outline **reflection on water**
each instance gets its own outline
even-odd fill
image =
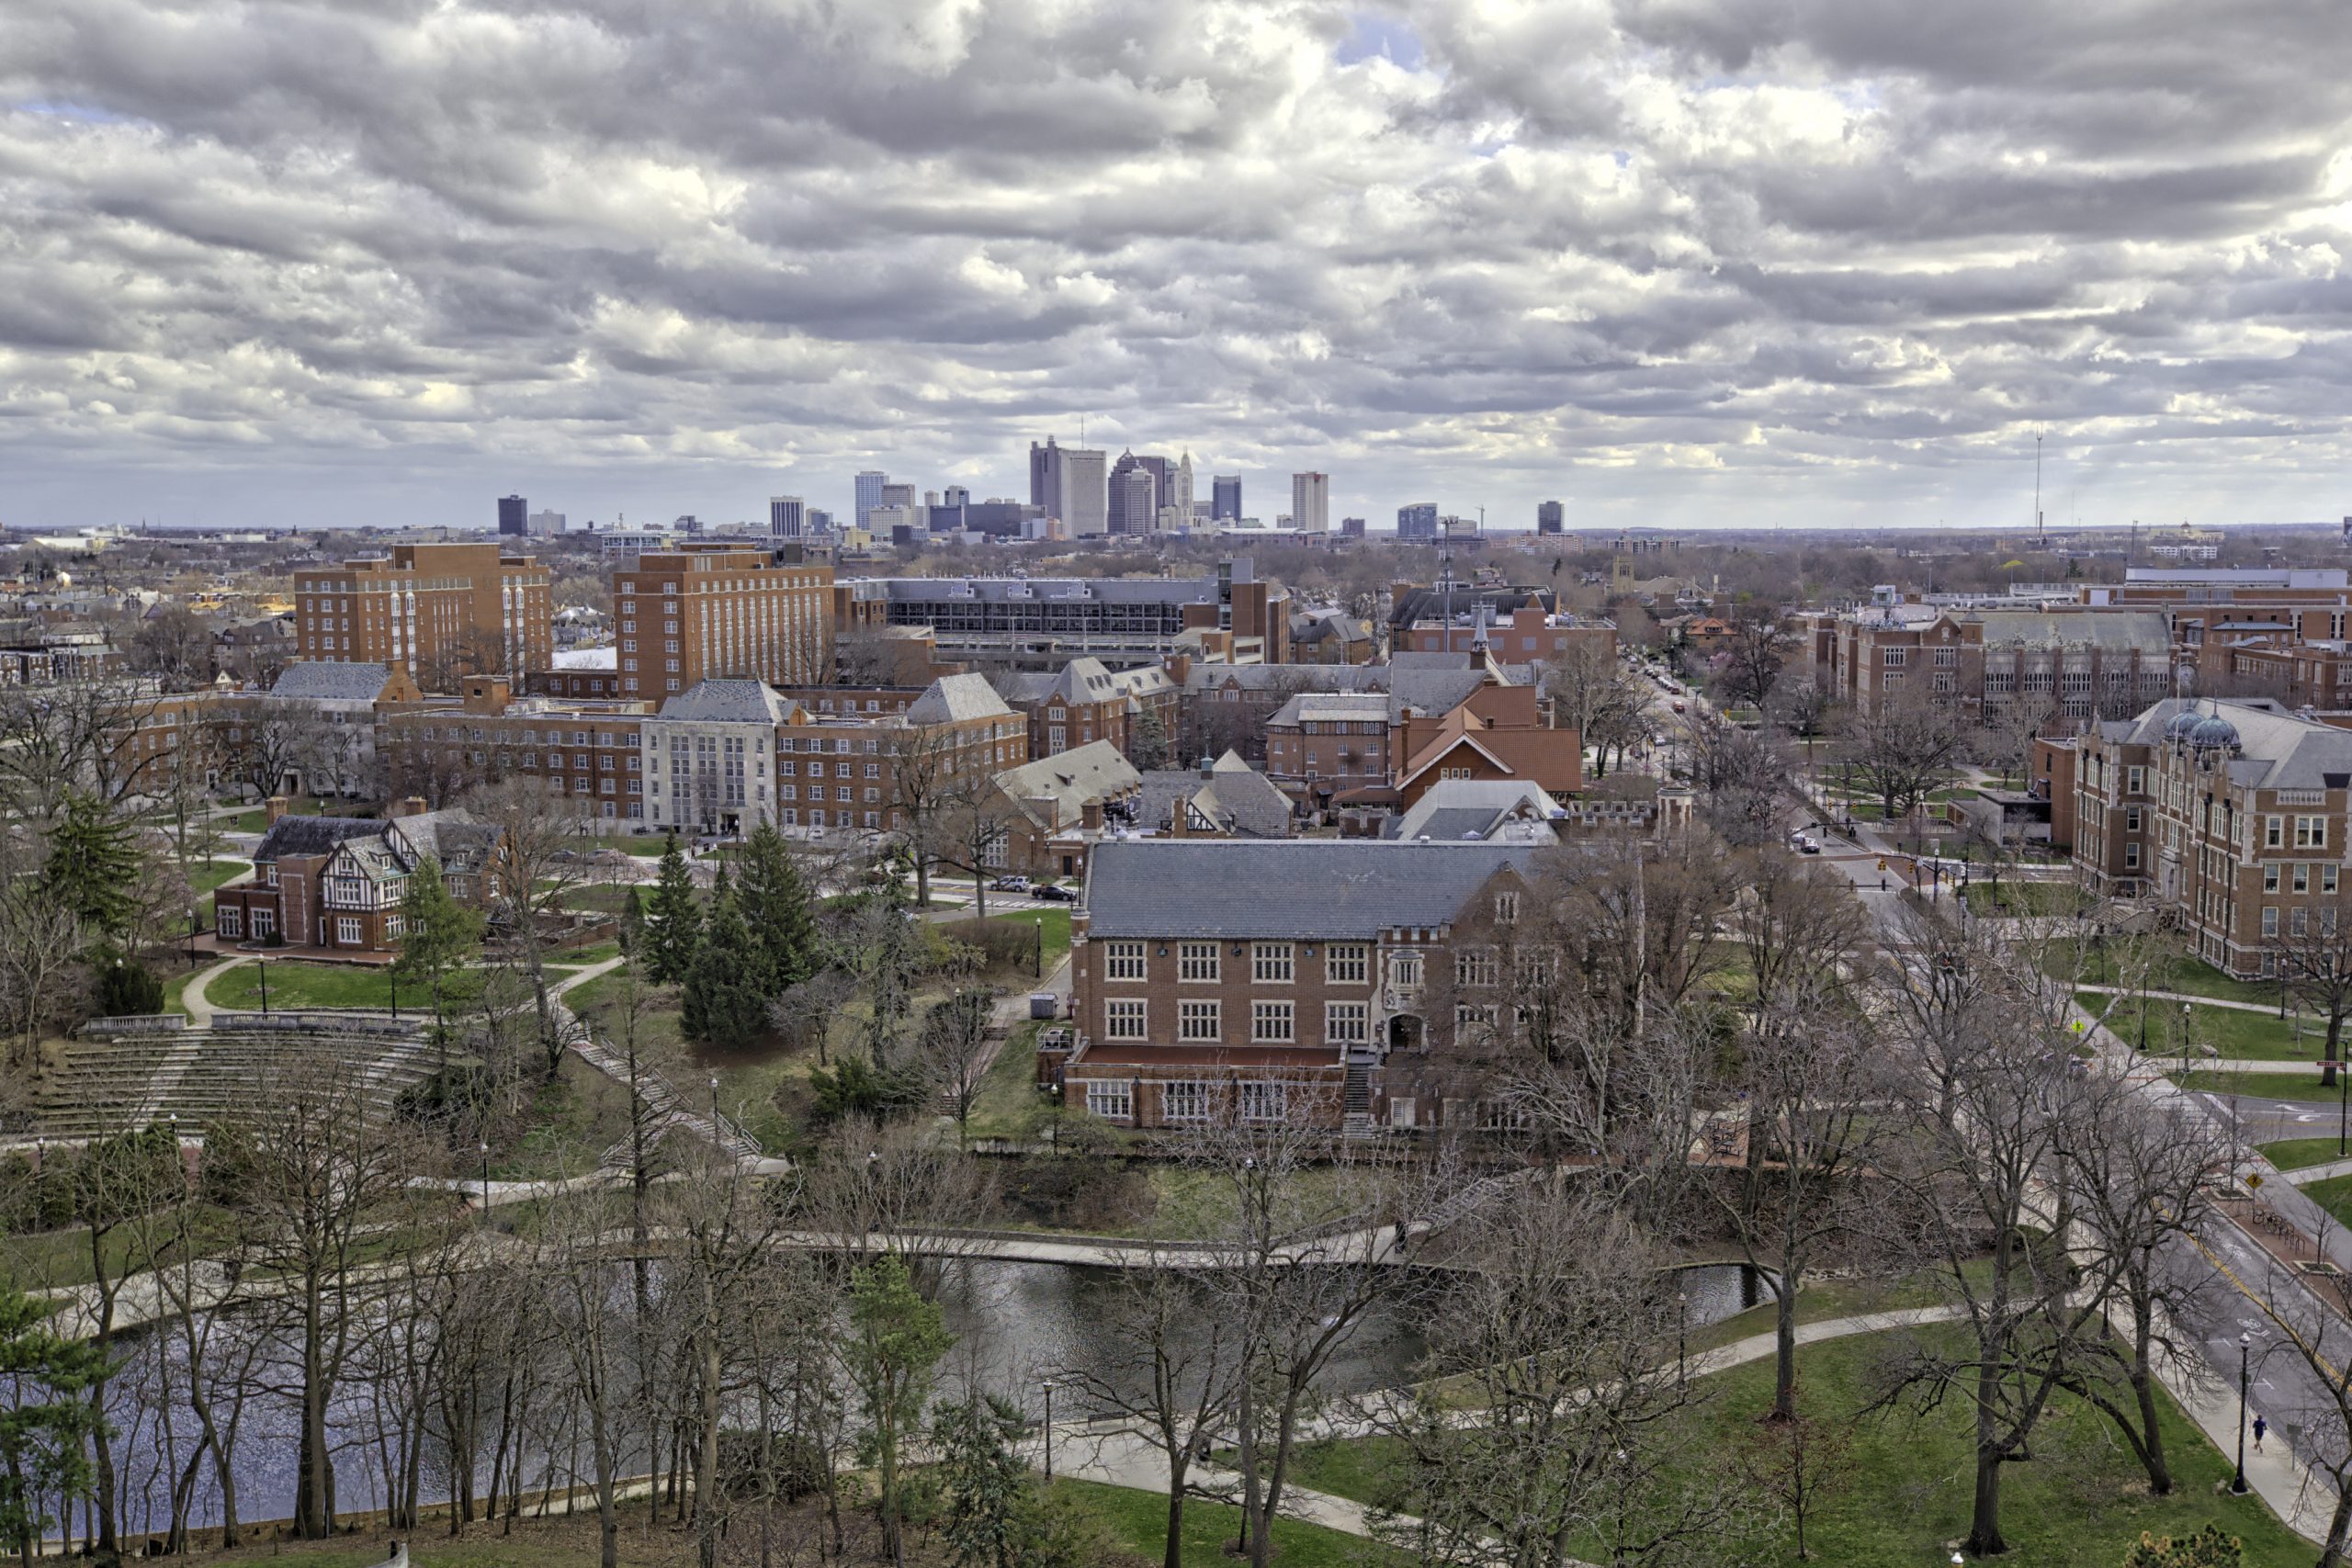
[[[1079,1368],[1112,1376],[1127,1364],[1134,1348],[1121,1342],[1116,1325],[1122,1276],[1116,1269],[964,1258],[929,1271],[958,1343],[949,1379],[1022,1397],[1043,1378]],[[201,1431],[187,1401],[186,1351],[175,1334],[143,1334],[119,1342],[122,1368],[109,1393],[125,1532],[134,1537],[166,1529],[171,1493],[198,1450]],[[293,1513],[298,1421],[292,1346],[269,1340],[258,1351],[256,1389],[245,1404],[234,1446],[239,1514],[244,1521],[280,1519]],[[1333,1357],[1321,1386],[1329,1393],[1353,1393],[1410,1382],[1424,1354],[1430,1303],[1425,1301],[1372,1311]],[[339,1511],[382,1508],[389,1490],[375,1459],[381,1424],[398,1417],[377,1408],[368,1380],[354,1375],[331,1412],[330,1439],[336,1452],[336,1501]],[[1709,1325],[1758,1303],[1765,1294],[1756,1272],[1734,1265],[1679,1270],[1671,1282],[1688,1294],[1690,1326]],[[207,1458],[193,1474],[191,1521],[200,1527],[220,1522],[220,1495],[212,1462]],[[429,1444],[423,1461],[423,1501],[442,1502],[449,1494],[449,1467],[444,1451]],[[221,1341],[265,1331],[228,1322],[217,1327],[207,1362],[225,1364],[232,1349]],[[531,1491],[546,1479],[548,1455],[535,1450],[525,1472]],[[1213,1303],[1207,1283],[1193,1278],[1183,1287],[1199,1293],[1204,1335]],[[559,1485],[571,1472],[569,1454],[555,1457]]]

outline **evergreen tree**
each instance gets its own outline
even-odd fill
[[[640,886],[632,885],[627,893],[619,918],[618,945],[623,953],[633,955],[640,951],[645,931],[645,912]]]
[[[689,1039],[721,1049],[741,1047],[765,1032],[768,1026],[766,998],[745,958],[751,943],[739,911],[737,898],[721,875],[704,920],[701,941],[684,977],[681,1004],[681,1032]]]
[[[996,1396],[976,1394],[967,1401],[943,1406],[934,1416],[933,1434],[947,1508],[944,1533],[958,1568],[1030,1568],[1023,1550],[1023,1526],[1032,1506],[1028,1467],[1019,1450],[1028,1427],[1018,1407]]]
[[[915,1437],[932,1392],[937,1365],[955,1342],[937,1303],[926,1300],[912,1284],[905,1261],[893,1252],[854,1271],[850,1285],[849,1336],[843,1350],[852,1382],[860,1397],[866,1426],[860,1438],[860,1455],[877,1471],[876,1507],[886,1557],[904,1562],[901,1530],[904,1503],[900,1468],[904,1445]]]
[[[92,1495],[96,1476],[85,1450],[96,1417],[85,1395],[106,1374],[106,1354],[96,1346],[61,1337],[51,1324],[51,1304],[8,1288],[0,1292],[0,1371],[19,1392],[20,1402],[0,1414],[0,1536],[29,1562],[33,1541],[59,1520],[43,1511],[49,1503],[61,1503],[68,1512],[74,1501]]]
[[[391,968],[395,980],[424,985],[432,998],[437,1031],[444,1028],[445,979],[456,969],[462,967],[481,942],[484,922],[481,915],[465,907],[450,893],[435,857],[424,854],[412,873],[401,903],[402,931],[399,953]]]
[[[110,1017],[155,1014],[163,1011],[164,989],[162,983],[141,964],[110,949],[100,949],[89,961],[96,976],[96,1004],[98,1016]]]
[[[77,793],[68,797],[63,815],[51,830],[42,880],[51,897],[78,919],[85,931],[106,940],[123,936],[135,913],[130,890],[138,879],[139,857],[131,828],[116,818],[96,797]]]
[[[747,957],[756,964],[761,994],[772,997],[805,980],[820,967],[819,940],[808,891],[785,840],[774,827],[763,823],[750,837],[743,851],[738,902],[753,950]]]
[[[693,881],[673,831],[669,834],[660,865],[655,891],[645,905],[642,951],[647,978],[656,985],[677,985],[685,982],[702,939],[702,915],[695,898]]]

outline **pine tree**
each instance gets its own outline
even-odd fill
[[[808,978],[819,967],[818,937],[808,891],[786,841],[773,826],[763,824],[749,837],[742,857],[738,902],[752,947],[758,971],[755,980],[763,995],[773,997]]]
[[[401,903],[402,927],[400,952],[391,968],[395,979],[424,984],[433,1002],[437,1031],[444,1028],[444,984],[449,974],[462,966],[482,939],[483,918],[457,900],[449,891],[435,857],[424,854],[412,873]]]
[[[647,978],[656,985],[674,985],[685,982],[701,942],[702,916],[695,898],[692,878],[673,831],[667,838],[654,893],[646,905],[642,949]]]
[[[623,953],[633,955],[641,950],[645,929],[645,912],[640,886],[632,885],[626,895],[619,919],[618,946]]]
[[[104,803],[95,797],[78,793],[68,797],[63,816],[51,830],[42,881],[51,897],[78,919],[86,932],[107,940],[122,936],[136,912],[130,892],[139,874],[139,857],[130,827],[114,818]]]
[[[702,938],[684,977],[681,1004],[681,1032],[689,1039],[721,1049],[738,1048],[767,1031],[767,1002],[745,957],[751,944],[739,910],[737,899],[722,874],[704,919]]]

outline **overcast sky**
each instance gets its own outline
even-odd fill
[[[581,518],[755,517],[775,491],[845,510],[854,469],[1023,498],[1030,438],[1192,454],[1198,472],[1244,472],[1253,514],[1286,510],[1290,469],[1329,471],[1334,520],[1423,499],[1514,527],[1558,495],[1577,525],[2028,521],[2038,432],[2051,521],[2318,519],[2352,512],[2352,28],[2340,0],[1436,0],[1380,7],[1250,0],[0,0],[0,522],[488,523],[506,490]]]

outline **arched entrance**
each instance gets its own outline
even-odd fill
[[[1387,1048],[1390,1053],[1417,1050],[1422,1046],[1424,1032],[1423,1020],[1415,1015],[1399,1013],[1391,1017],[1387,1026]]]

